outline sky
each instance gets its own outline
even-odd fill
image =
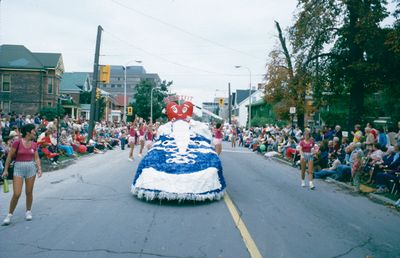
[[[239,0],[65,0],[0,0],[0,44],[13,44],[24,45],[32,52],[62,53],[66,72],[93,72],[93,67],[97,28],[100,24],[103,29],[100,53],[100,64],[121,65],[137,65],[134,60],[140,60],[148,73],[158,73],[162,80],[173,81],[172,92],[193,97],[192,101],[198,105],[206,101],[213,101],[214,97],[228,97],[228,82],[232,90],[249,88],[250,76],[253,87],[262,82],[269,53],[278,42],[274,20],[279,21],[283,29],[293,24],[293,14],[296,8],[297,0],[281,0],[277,1],[257,0],[245,1]]]

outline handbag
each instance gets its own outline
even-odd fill
[[[10,163],[10,166],[9,167],[7,179],[11,180],[13,179],[14,167],[15,160],[17,156],[21,140],[19,140],[18,143],[15,154]]]
[[[9,191],[9,187],[7,178],[3,178],[3,191],[4,193],[8,193]]]

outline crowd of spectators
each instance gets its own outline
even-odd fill
[[[364,183],[376,187],[378,193],[389,192],[396,194],[400,193],[400,121],[396,129],[392,127],[383,127],[375,128],[369,123],[363,128],[359,125],[355,125],[352,132],[343,131],[339,124],[332,128],[325,126],[321,128],[314,128],[311,132],[311,136],[315,145],[312,151],[314,157],[313,162],[314,178],[319,179],[329,177],[342,181],[350,181],[355,185],[355,190],[359,191],[360,180]],[[26,115],[2,115],[0,126],[1,133],[0,144],[0,156],[3,160],[3,164],[9,148],[14,140],[20,136],[19,130],[24,124],[33,123],[38,131],[37,140],[40,156],[57,166],[60,157],[68,157],[73,158],[86,153],[93,153],[100,154],[119,146],[124,149],[127,144],[132,148],[128,159],[133,160],[133,146],[140,144],[140,155],[145,145],[151,147],[150,143],[159,124],[149,125],[142,119],[137,119],[131,123],[105,122],[96,122],[92,137],[88,138],[88,121],[84,119],[75,120],[66,116],[59,122],[56,118],[49,122],[46,117],[35,114],[34,116]],[[232,148],[239,146],[245,147],[268,156],[278,155],[291,162],[295,166],[299,166],[299,144],[305,133],[298,127],[293,127],[289,124],[282,128],[275,125],[266,125],[262,127],[254,127],[249,130],[233,125],[225,124],[222,128],[224,140],[232,142]]]
[[[315,145],[313,149],[314,161],[314,179],[330,177],[340,181],[349,181],[353,183],[355,191],[359,191],[360,181],[376,188],[378,193],[389,192],[396,194],[400,194],[400,154],[399,150],[400,144],[400,121],[396,129],[392,126],[375,128],[369,123],[363,128],[357,124],[351,132],[343,131],[340,125],[333,127],[324,126],[320,129],[305,128],[311,131],[311,135]],[[237,139],[238,145],[246,147],[254,151],[263,153],[267,156],[273,156],[278,155],[291,162],[295,166],[299,166],[300,162],[299,151],[299,143],[303,137],[304,133],[299,127],[286,126],[282,128],[274,125],[266,125],[262,127],[256,127],[251,130],[225,125],[225,140]]]
[[[28,115],[19,115],[12,114],[8,115],[2,115],[0,123],[0,156],[2,160],[1,167],[4,163],[11,145],[16,140],[20,137],[19,129],[26,124],[34,124],[37,132],[37,138],[38,150],[41,158],[50,162],[53,166],[57,166],[62,158],[74,158],[89,153],[101,154],[109,150],[115,149],[119,145],[123,150],[128,141],[128,136],[127,132],[131,123],[128,124],[116,122],[108,122],[104,121],[96,123],[94,129],[92,137],[88,138],[88,130],[89,124],[87,120],[83,119],[72,119],[67,116],[63,117],[59,122],[57,118],[49,121],[43,116],[36,114],[34,116]],[[12,178],[12,172],[8,177]],[[132,143],[137,145],[137,142]]]

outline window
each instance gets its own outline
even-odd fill
[[[117,87],[120,88],[123,86],[121,84],[117,84]]]
[[[48,77],[47,82],[47,93],[49,94],[53,94],[53,82],[54,78],[52,77]]]
[[[47,102],[47,106],[50,107],[52,106],[52,102]]]
[[[11,75],[9,75],[3,74],[2,77],[2,89],[0,89],[4,92],[10,92],[11,86]]]
[[[115,88],[115,84],[111,84],[111,88]]]
[[[8,101],[1,101],[0,106],[1,109],[3,113],[9,113],[11,112],[10,103],[12,102]]]

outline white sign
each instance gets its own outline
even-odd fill
[[[296,107],[290,107],[290,114],[295,114],[296,112]]]

